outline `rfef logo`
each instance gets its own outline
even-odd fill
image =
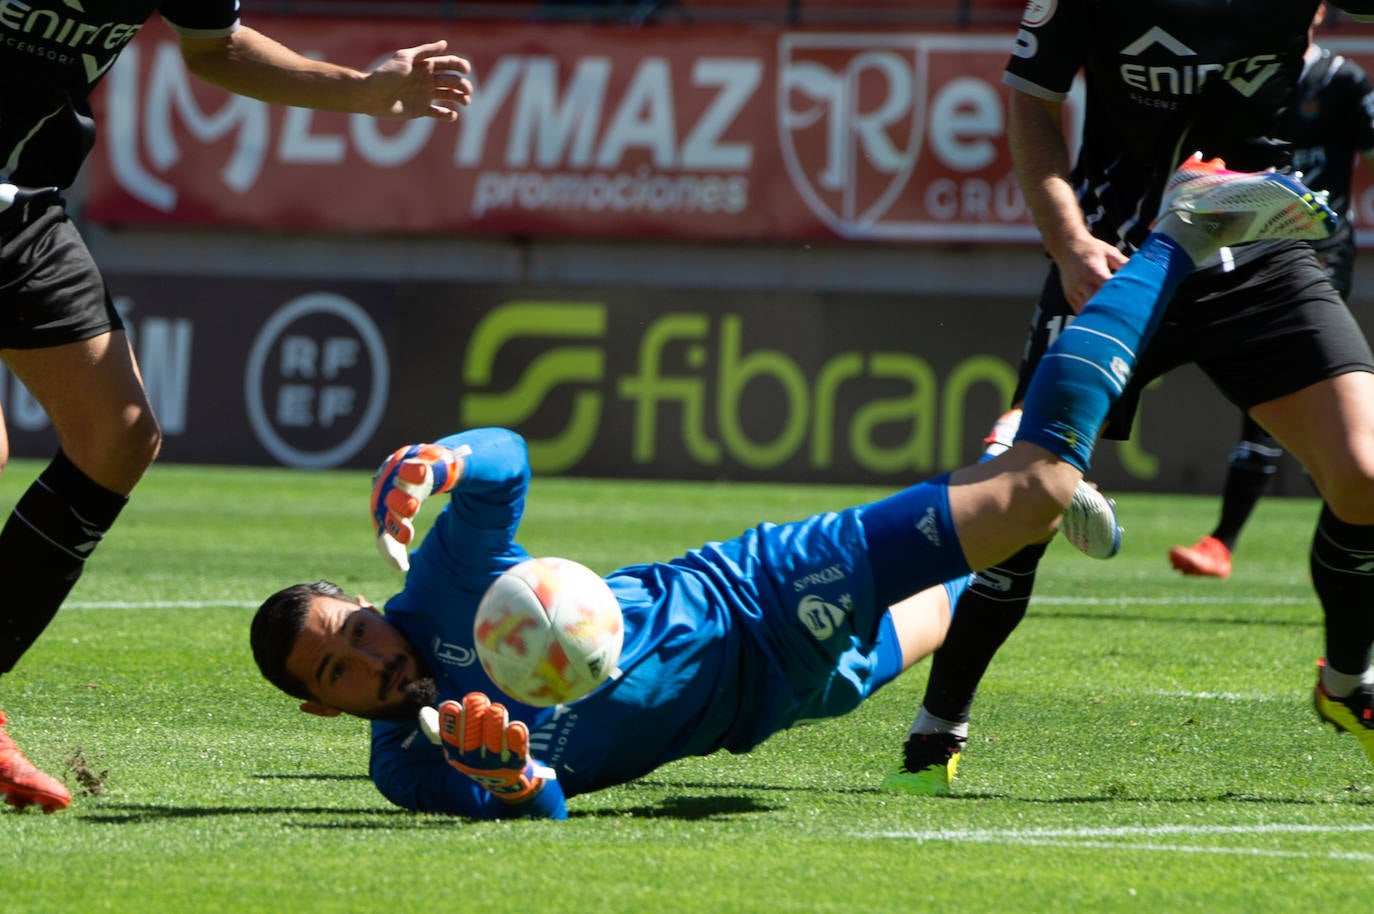
[[[308,468],[327,468],[344,464],[371,439],[385,411],[389,389],[390,367],[384,341],[371,317],[353,301],[334,293],[316,292],[300,296],[281,307],[263,324],[251,346],[244,375],[245,404],[253,431],[264,448],[283,465]]]

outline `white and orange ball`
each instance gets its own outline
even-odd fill
[[[575,701],[599,687],[614,671],[623,646],[624,624],[620,605],[604,579],[578,562],[546,556],[527,560],[502,573],[485,593],[477,608],[473,634],[479,660],[488,677],[506,694],[523,703],[536,706],[551,706]]]

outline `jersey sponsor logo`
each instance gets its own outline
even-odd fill
[[[917,530],[925,536],[931,543],[937,547],[941,546],[941,539],[939,529],[939,524],[934,507],[928,507],[925,513],[915,526]]]
[[[973,585],[977,586],[982,589],[1002,593],[1009,593],[1012,587],[1013,580],[1010,576],[991,569],[986,569],[974,573]]]
[[[1137,58],[1149,54],[1151,61],[1124,61],[1120,67],[1120,76],[1126,85],[1139,92],[1167,99],[1197,95],[1209,79],[1223,79],[1244,97],[1251,97],[1280,70],[1277,55],[1269,53],[1259,54],[1227,61],[1195,61],[1197,51],[1156,25],[1121,50],[1122,58]],[[1175,59],[1161,57],[1157,49]],[[1166,102],[1169,108],[1175,103]]]
[[[63,0],[63,5],[83,15],[79,18],[67,16],[41,5],[4,0],[0,5],[0,43],[9,49],[67,67],[80,65],[87,83],[94,85],[116,60],[120,52],[142,28],[144,22],[123,23],[106,21],[92,22],[84,20],[84,8],[75,0]]]
[[[578,714],[564,705],[554,707],[554,716],[530,731],[530,754],[552,767],[560,767],[571,772],[572,768],[563,763],[563,758],[569,745],[572,733],[579,719]]]
[[[1110,362],[1109,369],[1111,375],[1118,383],[1122,388],[1128,382],[1132,371],[1132,364],[1119,357],[1113,357]]]
[[[1138,56],[1153,46],[1159,44],[1174,55],[1183,57],[1196,56],[1196,52],[1161,28],[1156,26],[1149,29],[1146,33],[1124,48],[1121,53],[1126,56]]]
[[[823,569],[809,574],[792,582],[793,591],[801,592],[815,585],[832,583],[844,580],[846,576],[846,572],[842,565],[833,565]]]
[[[468,667],[473,665],[476,661],[476,653],[474,649],[457,643],[447,642],[435,636],[431,648],[433,656],[440,662],[448,666]]]
[[[848,593],[838,598],[842,606],[830,602],[815,594],[807,594],[798,605],[797,616],[802,625],[819,641],[823,641],[834,635],[842,624],[853,599]]]
[[[1046,23],[1053,17],[1057,9],[1057,0],[1028,0],[1023,16],[1022,24],[1028,27],[1037,27]]]

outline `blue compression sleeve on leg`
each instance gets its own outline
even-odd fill
[[[903,671],[904,661],[901,645],[891,613],[884,613],[879,624],[879,633],[874,645],[873,653],[874,661],[873,669],[874,689],[888,683]],[[971,582],[973,575],[969,574],[943,584],[950,603],[950,614],[953,615],[961,596]]]
[[[960,598],[973,581],[974,574],[962,576],[954,580],[945,582],[943,586],[949,599],[951,617],[955,615]]]
[[[1140,249],[1093,297],[1047,351],[1036,368],[1024,399],[1021,425],[1017,437],[1042,447],[1086,473],[1097,436],[1112,404],[1120,396],[1134,368],[1138,352],[1147,345],[1177,287],[1196,265],[1172,237],[1151,233]]]
[[[950,513],[947,474],[908,488],[860,509],[877,606],[889,606],[924,589],[966,576],[970,571]]]
[[[903,671],[904,661],[900,642],[891,613],[883,614],[879,624],[879,633],[873,649],[873,664],[872,673],[874,689],[879,688],[892,680]]]

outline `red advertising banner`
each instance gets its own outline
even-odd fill
[[[90,164],[87,217],[95,222],[355,233],[776,242],[853,241],[1033,243],[1038,239],[1015,182],[1006,140],[1006,88],[1000,80],[1013,37],[1005,31],[937,33],[665,24],[642,28],[602,24],[429,22],[411,20],[275,19],[256,24],[304,53],[364,66],[401,47],[443,36],[474,63],[475,99],[456,126],[429,121],[396,122],[270,106],[201,84],[185,71],[173,34],[155,18],[125,52],[101,86],[102,141]],[[1374,37],[1335,37],[1328,43],[1374,72]],[[1355,224],[1374,222],[1374,187],[1361,173],[1354,194]],[[1070,116],[1081,110],[1071,95]]]
[[[255,23],[301,52],[363,66],[394,50],[453,32],[451,46],[472,60],[477,91],[457,126],[430,121],[398,122],[269,106],[206,86],[186,73],[172,32],[151,22],[108,75],[95,102],[103,110],[101,143],[90,164],[86,216],[101,223],[262,228],[322,232],[772,241],[853,240],[1030,242],[1036,237],[1014,181],[1005,141],[1006,90],[1000,82],[1011,34],[815,31],[667,24],[648,29],[600,25],[284,19]]]

